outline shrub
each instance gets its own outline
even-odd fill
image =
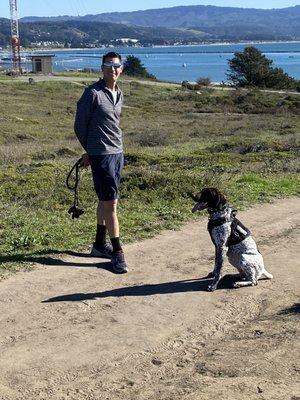
[[[200,89],[200,85],[197,83],[192,83],[188,81],[182,81],[182,84],[181,84],[183,88],[191,90],[198,90]]]
[[[280,68],[276,68],[272,67],[273,61],[264,56],[259,50],[254,47],[246,47],[243,52],[236,52],[231,60],[229,60],[229,69],[227,76],[232,83],[238,86],[244,87],[248,86],[256,87],[280,89],[297,89],[298,81],[291,77]]]
[[[206,77],[199,77],[196,82],[198,82],[196,83],[200,86],[208,86],[212,83],[211,82],[210,78]]]
[[[150,74],[141,62],[139,58],[132,55],[128,55],[125,61],[123,71],[126,75],[131,76],[140,77],[152,79],[156,79],[156,77],[152,74]]]

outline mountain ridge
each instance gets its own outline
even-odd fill
[[[120,38],[132,38],[138,41],[140,45],[197,44],[205,42],[228,41],[253,41],[300,40],[300,5],[282,8],[265,9],[193,5],[195,6],[182,6],[126,12],[118,12],[79,16],[37,17],[33,16],[20,18],[20,33],[23,46],[32,46],[36,43],[53,42],[65,47],[95,47],[101,45],[116,45]],[[0,46],[9,45],[10,41],[10,23],[8,19],[0,19]]]
[[[80,19],[88,17],[108,16],[113,15],[121,15],[141,13],[156,12],[168,10],[168,11],[190,9],[190,10],[197,9],[206,9],[241,10],[250,10],[248,11],[254,10],[263,12],[276,11],[280,12],[290,10],[300,9],[300,5],[290,6],[292,7],[277,8],[263,9],[251,7],[252,8],[242,7],[222,7],[210,5],[193,5],[189,6],[181,6],[167,7],[152,9],[141,10],[121,12],[110,12],[95,14],[88,14],[81,16],[77,16],[67,15],[47,17],[31,16],[26,16],[19,19],[23,22],[32,22],[33,18],[35,21],[40,20],[61,19],[59,20],[74,19]]]
[[[165,8],[142,10],[127,12],[117,12],[80,16],[76,17],[68,16],[52,17],[48,18],[28,17],[21,19],[22,22],[70,21],[74,21],[119,23],[130,26],[157,27],[174,29],[174,28],[198,30],[218,39],[226,39],[230,40],[237,39],[248,40],[261,38],[263,40],[271,39],[275,40],[281,38],[294,40],[300,38],[300,4],[292,7],[266,9],[227,7],[195,5],[191,6],[180,6]]]

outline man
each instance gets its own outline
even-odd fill
[[[99,201],[97,211],[97,227],[96,238],[91,251],[91,256],[111,258],[113,270],[118,273],[127,273],[127,267],[119,236],[119,224],[117,214],[117,208],[119,187],[124,160],[122,137],[122,132],[119,125],[123,98],[123,94],[117,85],[117,81],[122,72],[121,56],[113,51],[103,55],[102,66],[103,78],[86,89],[78,102],[74,128],[76,135],[86,152],[82,157],[82,167],[91,167],[94,185]],[[107,230],[110,238],[111,244],[106,241]]]

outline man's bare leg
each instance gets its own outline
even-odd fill
[[[118,201],[116,198],[115,200],[103,201],[99,201],[98,207],[97,210],[97,224],[102,225],[106,225],[110,238],[114,238],[119,237],[119,224],[117,214],[117,207]]]
[[[104,212],[103,207],[103,202],[99,201],[98,203],[97,212],[97,224],[99,225],[103,225],[105,226]]]

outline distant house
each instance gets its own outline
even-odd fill
[[[34,55],[31,55],[30,57],[32,61],[32,72],[36,74],[52,74],[53,72],[53,60],[52,60],[55,55],[53,54],[38,54]]]
[[[133,43],[137,43],[139,40],[137,39],[127,38],[118,38],[120,39],[116,39],[116,41],[121,41],[123,43],[131,43],[129,42]]]

